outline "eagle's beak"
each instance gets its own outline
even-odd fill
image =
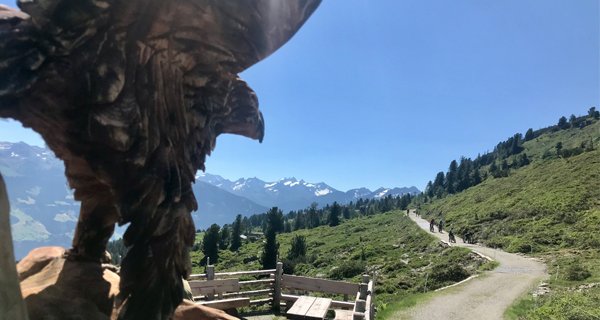
[[[243,81],[238,78],[232,86],[228,96],[227,103],[231,111],[225,118],[221,125],[220,133],[238,134],[252,139],[256,139],[262,142],[264,135],[264,120],[262,114],[259,110],[258,105],[258,100],[254,91]]]

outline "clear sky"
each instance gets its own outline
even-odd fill
[[[255,176],[269,181],[292,176],[312,182],[323,181],[340,190],[365,186],[370,188],[414,185],[421,188],[440,170],[446,170],[450,161],[463,155],[473,157],[494,147],[496,143],[531,127],[535,129],[556,123],[560,116],[582,115],[592,106],[600,107],[600,0],[580,0],[326,0],[293,39],[276,53],[244,72],[242,76],[257,93],[266,124],[266,132],[263,144],[245,138],[228,135],[220,137],[215,150],[207,162],[207,171],[232,179]],[[13,123],[0,121],[0,140],[44,143]]]

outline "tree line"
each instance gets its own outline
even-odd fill
[[[277,234],[290,232],[303,229],[311,229],[322,226],[335,227],[345,220],[381,213],[396,209],[406,210],[413,197],[410,193],[397,197],[389,195],[379,199],[359,199],[355,202],[351,202],[347,204],[340,204],[336,202],[319,209],[316,203],[311,204],[308,208],[300,210],[293,210],[284,215],[282,211],[276,207],[271,208],[268,212],[245,217],[238,215],[232,225],[225,225],[221,227],[216,224],[211,225],[204,233],[201,245],[196,245],[194,250],[201,250],[206,257],[201,263],[206,263],[206,259],[210,259],[210,263],[216,263],[219,258],[219,250],[227,250],[235,251],[239,249],[242,243],[241,238],[244,230],[248,236],[253,230],[261,232],[265,238],[263,250],[260,259],[264,269],[270,269],[275,268],[276,262],[281,259],[279,251],[279,246],[276,239]],[[306,253],[306,240],[300,236],[295,236],[292,241],[292,249],[285,255],[284,259],[296,262],[303,259]]]
[[[441,171],[437,173],[434,179],[429,181],[424,192],[418,199],[426,202],[435,198],[441,198],[447,195],[458,193],[482,182],[490,176],[497,178],[508,176],[511,169],[517,169],[530,164],[529,156],[524,151],[524,143],[534,139],[545,133],[574,128],[582,129],[600,119],[600,113],[595,107],[591,107],[586,115],[580,116],[571,115],[569,119],[564,116],[560,117],[556,125],[536,130],[529,128],[524,135],[517,133],[496,145],[493,151],[478,155],[475,159],[461,157],[459,161],[452,160],[446,172]],[[583,142],[580,146],[565,150],[560,142],[555,147],[557,156],[567,157],[579,154],[586,151],[594,150],[593,141]]]

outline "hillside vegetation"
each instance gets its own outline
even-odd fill
[[[336,227],[322,226],[312,229],[303,229],[288,233],[279,234],[277,238],[281,260],[285,260],[284,273],[350,281],[358,283],[362,274],[377,275],[376,287],[377,303],[381,309],[385,307],[386,303],[412,293],[432,290],[464,279],[476,272],[486,262],[466,249],[456,247],[448,248],[441,245],[435,238],[423,231],[410,220],[403,211],[394,210],[390,212],[346,220]],[[244,243],[237,253],[226,250],[219,250],[219,259],[215,267],[217,272],[228,271],[261,269],[260,255],[263,249],[262,241]],[[292,261],[284,258],[290,250],[292,239],[300,235],[306,238],[307,252],[305,257]],[[192,256],[194,274],[203,272],[202,260],[203,254],[199,251],[193,251]]]
[[[473,233],[476,240],[488,246],[501,248],[507,251],[525,253],[541,258],[547,263],[551,276],[550,280],[551,293],[538,300],[528,297],[516,305],[509,313],[513,318],[526,319],[600,319],[600,230],[600,122],[594,119],[584,127],[575,126],[542,130],[535,138],[522,143],[521,154],[527,154],[530,164],[515,168],[509,168],[504,175],[490,175],[480,183],[461,192],[428,199],[419,198],[422,214],[431,217],[444,218],[447,226],[459,234],[469,231]],[[484,173],[489,167],[481,168]]]

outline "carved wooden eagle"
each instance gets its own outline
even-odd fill
[[[119,319],[168,319],[182,299],[182,278],[190,273],[189,247],[193,245],[195,229],[190,213],[198,207],[191,187],[197,169],[204,169],[205,158],[215,146],[216,137],[223,133],[234,133],[262,141],[264,128],[255,93],[237,76],[240,72],[269,55],[290,39],[317,7],[319,0],[19,0],[20,11],[0,6],[0,117],[16,119],[41,134],[47,144],[65,164],[67,178],[81,204],[81,210],[69,258],[100,260],[116,224],[129,224],[124,239],[129,251],[122,264],[120,291],[123,304]]]

